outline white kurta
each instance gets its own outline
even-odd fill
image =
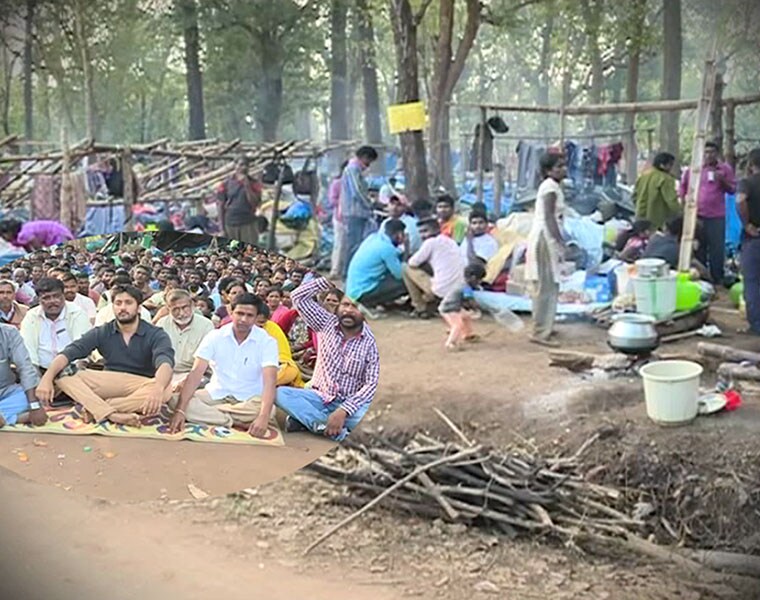
[[[548,246],[552,264],[552,275],[555,282],[559,283],[562,257],[559,245],[554,239],[546,224],[547,196],[552,193],[556,194],[555,216],[561,231],[563,215],[565,210],[564,195],[561,185],[552,178],[545,178],[538,189],[532,226],[528,236],[525,272],[526,280],[532,282],[538,282],[539,278],[537,254],[540,240],[544,239]]]

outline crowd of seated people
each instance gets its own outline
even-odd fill
[[[374,399],[379,373],[376,343],[362,313],[352,301],[321,276],[300,267],[294,260],[249,246],[182,253],[141,247],[113,254],[90,253],[71,243],[49,249],[40,249],[0,269],[0,426],[27,423],[33,426],[45,424],[50,408],[75,403],[84,421],[115,423],[139,427],[143,418],[162,412],[170,415],[170,432],[180,432],[186,423],[246,428],[253,436],[264,436],[279,407],[288,431],[305,430],[340,441],[355,427]]]

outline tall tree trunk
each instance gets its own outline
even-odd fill
[[[389,0],[395,47],[398,77],[397,102],[402,103],[419,101],[419,73],[417,45],[418,21],[412,10],[410,0]],[[426,198],[429,192],[425,145],[422,131],[401,133],[400,140],[405,177],[407,181],[406,190],[410,202]]]
[[[709,124],[708,135],[711,141],[714,141],[722,151],[723,149],[723,107],[722,103],[724,87],[725,87],[722,73],[718,71],[715,76],[714,97],[709,120]]]
[[[442,185],[452,193],[455,189],[451,158],[451,144],[449,139],[450,127],[450,110],[449,103],[464,68],[468,56],[474,44],[480,24],[480,2],[476,0],[467,0],[467,15],[463,35],[454,51],[453,46],[455,14],[455,0],[439,0],[439,31],[433,71],[433,80],[430,98],[430,140],[432,164],[435,186]]]
[[[357,12],[354,10],[349,13],[351,22],[351,34],[347,46],[347,58],[347,77],[346,100],[346,130],[347,134],[346,139],[355,139],[358,128],[356,122],[356,116],[359,109],[357,105],[357,93],[361,82],[362,72],[361,54],[358,51],[359,42],[358,37],[358,23]]]
[[[661,95],[663,100],[679,99],[681,94],[682,64],[682,41],[681,0],[663,0],[663,38],[664,42],[663,55],[663,68],[662,91]],[[660,145],[662,150],[671,152],[678,158],[680,154],[679,131],[679,111],[661,112],[660,125]]]
[[[85,34],[85,8],[82,0],[75,0],[75,33],[79,47],[83,70],[84,88],[84,99],[86,126],[86,137],[90,139],[96,139],[97,121],[94,86],[90,50],[87,36]]]
[[[24,84],[23,91],[24,113],[24,135],[27,140],[32,140],[34,137],[33,94],[33,28],[36,0],[26,0],[25,32],[23,58],[23,70]]]
[[[590,100],[592,104],[601,104],[603,100],[604,84],[604,73],[603,62],[599,40],[603,5],[603,0],[582,0],[581,5],[585,21],[589,56],[591,61],[591,79]],[[587,126],[592,131],[598,130],[600,126],[600,118],[596,115],[590,115],[587,120]]]
[[[626,102],[633,103],[638,100],[638,90],[641,54],[641,45],[647,5],[647,0],[634,0],[631,4],[632,15],[631,20],[631,45],[629,49],[626,82]],[[635,134],[629,141],[625,151],[627,157],[626,166],[626,176],[628,184],[633,184],[637,175],[637,149],[635,145]],[[626,113],[624,117],[624,130],[629,131],[634,130],[636,123],[636,113]],[[634,142],[633,147],[630,142]]]
[[[196,0],[182,0],[178,7],[182,26],[184,42],[184,57],[186,72],[187,97],[189,109],[188,136],[190,140],[197,140],[206,138],[202,69],[200,63],[200,38]]]
[[[369,8],[368,0],[357,0],[357,6],[358,12],[357,17],[359,48],[359,53],[361,57],[364,104],[364,128],[366,141],[372,144],[381,144],[383,139],[382,132],[376,61],[375,40],[372,14]]]
[[[545,106],[549,104],[550,96],[550,73],[552,54],[552,37],[554,26],[554,11],[550,10],[541,32],[541,46],[539,68],[537,76],[536,97],[536,104],[540,106]],[[549,132],[549,123],[547,119],[542,119],[542,128],[545,134]]]
[[[330,133],[333,140],[348,140],[347,87],[348,68],[347,63],[347,5],[346,0],[332,0],[331,9],[331,86]]]

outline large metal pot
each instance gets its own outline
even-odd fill
[[[639,355],[647,355],[654,351],[659,345],[659,336],[655,326],[655,319],[651,316],[635,313],[622,313],[612,316],[613,323],[608,331],[608,344],[612,349],[626,354]]]

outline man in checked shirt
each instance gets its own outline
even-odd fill
[[[318,277],[301,285],[291,293],[292,303],[308,326],[317,333],[318,349],[316,365],[310,389],[283,387],[277,389],[276,405],[288,415],[286,431],[306,430],[322,435],[341,442],[356,426],[367,412],[376,392],[379,376],[379,356],[375,339],[358,308],[350,299],[344,297],[335,314],[328,311],[317,301],[316,295],[333,288],[332,284],[324,278]]]

